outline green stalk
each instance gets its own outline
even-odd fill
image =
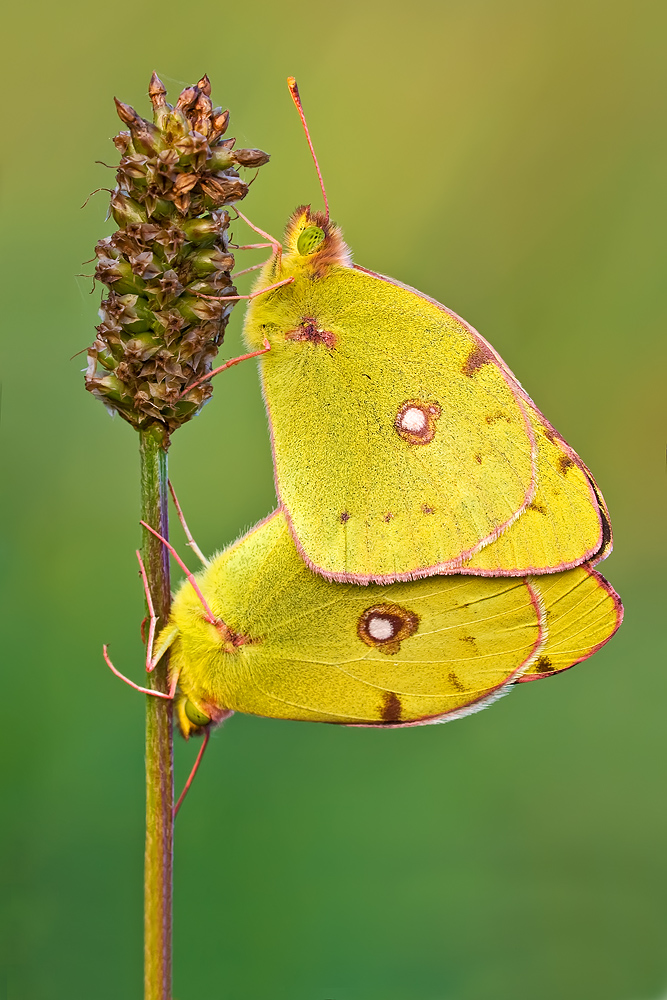
[[[213,105],[208,76],[182,91],[174,107],[166,101],[166,89],[154,72],[149,87],[154,121],[142,118],[132,107],[116,99],[116,110],[125,127],[112,140],[121,155],[109,209],[119,229],[97,243],[95,277],[107,287],[85,377],[86,389],[140,432],[142,520],[168,539],[167,456],[170,435],[199,412],[214,390],[206,378],[211,372],[237,295],[232,276],[235,264],[229,241],[230,215],[226,208],[244,199],[250,188],[238,170],[261,167],[270,157],[260,149],[235,149],[235,139],[225,139],[230,113]],[[145,971],[145,1000],[171,1000],[172,954],[173,786],[172,701],[148,696],[146,710]],[[144,529],[142,552],[159,631],[168,621],[170,605],[169,555],[162,542]],[[168,693],[168,658],[166,654],[148,678],[150,688]]]
[[[171,1000],[172,958],[173,806],[173,769],[172,702],[162,698],[146,696],[146,829],[144,883],[144,1000]],[[141,485],[141,518],[163,536],[168,539],[167,470],[168,435],[162,425],[155,424],[140,433]],[[160,630],[169,617],[170,597],[169,557],[165,545],[143,528],[142,556]],[[150,677],[149,686],[164,693],[168,691],[168,655],[164,655]]]

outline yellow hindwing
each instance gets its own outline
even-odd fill
[[[585,468],[578,457],[550,427],[536,408],[526,403],[537,444],[537,492],[523,514],[494,541],[485,546],[468,560],[462,562],[459,572],[512,575],[540,573],[547,567],[553,572],[573,567],[595,556],[603,544],[603,517],[595,491]]]
[[[179,674],[179,687],[192,703],[213,718],[228,709],[270,717],[351,724],[404,724],[474,710],[519,676],[539,653],[544,641],[543,614],[526,580],[444,576],[385,586],[334,584],[311,572],[299,557],[282,512],[277,512],[197,574],[200,587],[213,612],[225,621],[239,644],[230,650],[215,627],[208,622],[191,585],[186,582],[176,596],[168,629],[179,629],[170,657],[170,669]]]
[[[592,655],[611,638],[621,624],[623,611],[620,599],[611,586],[601,575],[585,565],[565,572],[533,578],[531,582],[538,593],[546,614],[547,640],[539,654],[520,680],[534,680],[565,670]]]

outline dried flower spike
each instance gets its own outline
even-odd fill
[[[139,430],[160,422],[168,434],[195,415],[213,392],[208,381],[182,396],[183,390],[211,371],[234,302],[199,298],[200,293],[216,296],[237,294],[230,275],[235,261],[228,249],[229,214],[224,207],[243,199],[249,190],[237,167],[261,167],[270,157],[259,149],[233,150],[235,139],[223,140],[230,113],[212,105],[208,76],[182,91],[174,108],[166,100],[167,90],[154,72],[148,90],[153,109],[153,123],[142,118],[132,107],[116,100],[117,112],[126,129],[113,138],[121,157],[109,208],[119,230],[97,243],[95,276],[110,290],[102,302],[97,336],[88,353],[86,388]]]

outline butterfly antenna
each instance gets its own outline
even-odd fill
[[[301,120],[317,173],[321,189],[325,207],[326,220],[329,221],[329,206],[325,188],[322,176],[308,128],[295,78],[290,76],[287,79],[289,90]]]

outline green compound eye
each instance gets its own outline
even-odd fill
[[[208,725],[210,723],[211,719],[197,708],[190,700],[186,700],[185,705],[185,713],[189,720],[196,726],[201,727]]]
[[[308,255],[314,252],[318,248],[325,238],[325,233],[321,228],[314,226],[310,226],[303,230],[299,236],[297,242],[297,251],[302,255]]]

